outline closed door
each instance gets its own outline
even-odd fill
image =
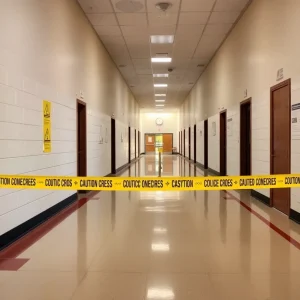
[[[208,169],[208,120],[205,120],[204,123],[204,168],[207,169]]]
[[[153,152],[154,154],[155,150],[155,135],[153,134],[145,134],[145,149],[146,153]]]
[[[173,143],[173,135],[171,134],[163,134],[163,152],[166,153],[172,153]]]
[[[188,135],[188,157],[190,161],[191,158],[191,129],[189,126]]]
[[[86,106],[84,102],[78,100],[77,103],[77,175],[80,176],[86,176],[87,174],[87,147],[86,142],[87,144],[86,129]]]
[[[290,124],[290,79],[272,88],[271,89],[271,174],[290,174],[290,145],[291,141]],[[275,208],[288,215],[290,207],[290,189],[271,189],[271,203]]]
[[[227,161],[226,156],[227,158],[226,149],[227,143],[226,138],[227,134],[226,129],[226,122],[227,118],[226,115],[226,111],[220,114],[220,175],[222,176],[226,176],[227,170]]]
[[[196,129],[197,131],[196,125],[194,125],[194,161],[196,164],[197,158],[196,154],[197,152],[197,134]]]
[[[114,174],[116,173],[116,141],[115,130],[116,132],[115,123],[115,119],[112,118],[111,121],[111,173]]]
[[[240,108],[240,175],[251,175],[251,100],[248,100],[248,101],[242,104]]]

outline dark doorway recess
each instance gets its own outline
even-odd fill
[[[115,119],[112,118],[111,121],[111,172],[112,174],[116,174],[116,130]]]
[[[227,113],[228,112],[224,111],[220,113],[220,175],[222,176],[226,176],[227,170],[227,129],[226,131],[227,123]]]
[[[291,81],[290,79],[273,86],[270,90],[270,99],[271,103],[270,108],[271,133],[270,148],[270,174],[290,174],[291,168],[290,164],[291,156],[291,130],[290,126],[291,122]],[[290,205],[290,189],[286,188],[284,189],[271,189],[270,197],[271,203],[275,208],[287,215],[289,215]]]
[[[138,157],[140,157],[140,131],[138,131]]]
[[[196,123],[194,126],[194,163],[198,162],[197,161],[197,157],[196,153],[197,149],[197,138]]]
[[[207,169],[208,169],[208,120],[205,120],[204,123],[204,168]]]
[[[137,146],[136,148],[137,144],[137,132],[135,128],[134,133],[134,137],[135,151],[135,160],[137,157]]]
[[[86,122],[86,105],[83,101],[77,100],[77,176],[82,177],[88,176],[87,175],[87,143]],[[80,192],[84,193],[84,191],[77,191]]]
[[[189,126],[188,133],[188,159],[191,160],[191,129]]]
[[[129,125],[128,130],[128,163],[132,162],[131,161],[131,129]]]
[[[183,156],[185,157],[186,143],[186,133],[184,128],[184,132],[183,145]]]
[[[181,131],[181,155],[183,155],[183,131]]]
[[[243,101],[240,106],[240,175],[244,176],[249,175],[251,175],[251,136],[252,136],[251,131],[252,133],[251,124],[251,99],[246,99],[248,100]]]

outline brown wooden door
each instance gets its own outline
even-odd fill
[[[77,100],[77,175],[80,176],[87,176],[87,147],[86,142],[87,144],[86,127],[86,106],[84,102]]]
[[[271,174],[290,174],[290,146],[291,142],[290,119],[290,105],[291,107],[290,98],[290,79],[271,88]],[[271,203],[275,208],[288,215],[290,207],[290,189],[271,189]]]
[[[191,129],[189,126],[188,133],[188,157],[190,161],[191,159]]]
[[[240,175],[251,175],[251,129],[251,100],[247,100],[247,101],[241,104],[240,109]]]
[[[194,138],[193,136],[194,140],[194,151],[193,149],[194,153],[194,163],[196,163],[197,159],[197,154],[196,156],[197,148],[197,132],[196,123],[194,126]]]
[[[172,153],[173,143],[173,135],[168,133],[167,134],[163,134],[163,152],[166,153]]]
[[[145,134],[145,149],[146,153],[153,152],[155,152],[155,135],[153,134]]]
[[[183,144],[183,156],[185,157],[186,142],[186,132],[184,128]]]
[[[227,158],[226,149],[227,143],[226,139],[227,135],[226,128],[226,122],[227,120],[226,111],[225,111],[220,114],[220,175],[222,176],[226,176],[227,171],[227,167],[226,156]]]
[[[207,169],[208,169],[208,120],[205,120],[204,123],[204,168]]]

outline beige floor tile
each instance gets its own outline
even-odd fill
[[[118,273],[120,274],[108,274],[97,272],[88,272],[85,277],[77,289],[72,298],[72,300],[80,300],[84,299],[93,300],[139,300],[144,299],[145,290],[146,286],[146,275],[140,274]]]
[[[84,274],[83,273],[65,272],[40,272],[20,271],[15,272],[8,272],[10,273],[6,280],[1,282],[0,278],[0,294],[1,299],[6,300],[69,300],[78,285],[82,279]],[[1,272],[0,277],[1,279]]]

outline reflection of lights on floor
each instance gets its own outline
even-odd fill
[[[157,299],[170,300],[174,299],[175,296],[173,290],[168,288],[149,288],[147,294],[147,299]]]
[[[152,251],[159,252],[168,252],[170,249],[169,244],[165,243],[154,243],[150,246],[152,247]]]
[[[167,229],[162,227],[156,227],[152,230],[157,233],[163,233],[167,232]]]

